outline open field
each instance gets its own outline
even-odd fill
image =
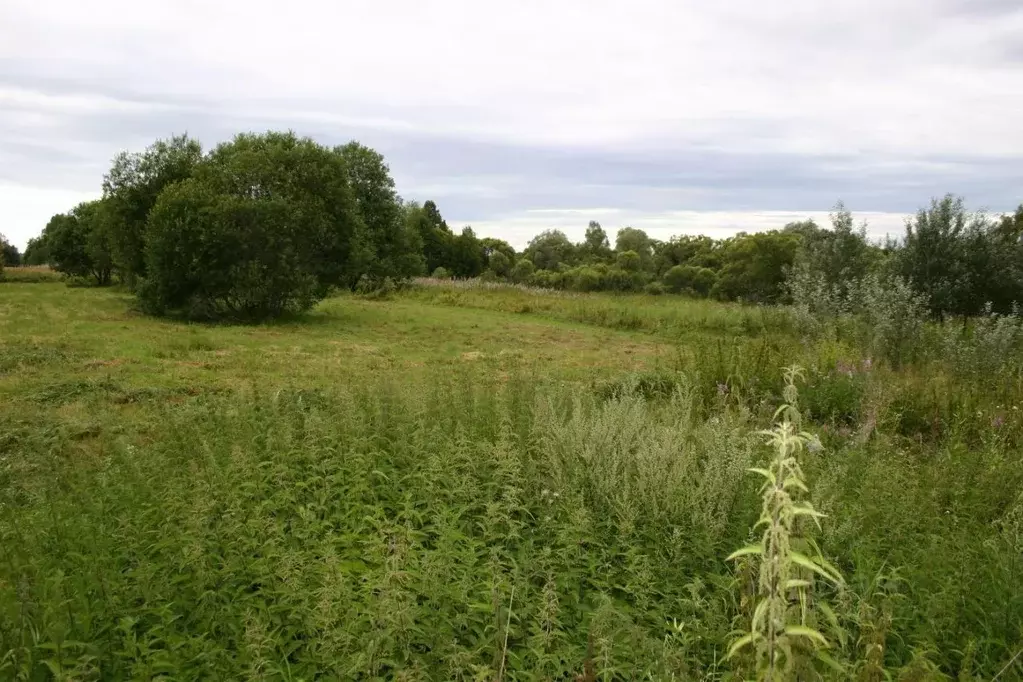
[[[768,427],[781,398],[781,367],[797,363],[808,370],[799,397],[805,428],[819,434],[824,449],[806,452],[802,465],[816,506],[828,515],[816,537],[823,553],[845,575],[845,588],[818,587],[835,620],[818,624],[841,671],[819,673],[832,679],[1021,679],[1023,636],[1023,385],[1018,362],[968,371],[929,351],[896,372],[861,349],[851,333],[807,341],[787,311],[677,298],[540,293],[508,287],[423,286],[380,300],[345,295],[327,299],[306,315],[261,326],[201,325],[149,318],[132,311],[132,298],[115,290],[9,282],[0,293],[0,679],[319,679],[486,680],[735,679],[750,672],[747,658],[724,659],[730,642],[749,624],[751,590],[727,555],[747,542],[760,511],[759,481],[746,470],[770,457],[756,431]]]

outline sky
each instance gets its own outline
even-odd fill
[[[874,236],[901,234],[905,215],[946,192],[960,193],[975,210],[1010,211],[1023,199],[1023,0],[583,0],[288,0],[4,0],[0,5],[0,232],[21,248],[53,215],[96,196],[113,155],[186,131],[210,147],[242,131],[290,129],[329,145],[356,139],[385,154],[402,197],[435,201],[451,226],[472,225],[479,235],[504,238],[519,248],[542,229],[557,228],[580,240],[589,220],[599,220],[609,232],[630,224],[660,239],[687,232],[717,236],[774,228],[809,216],[826,223],[829,209],[841,198]]]

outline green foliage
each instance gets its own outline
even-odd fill
[[[528,257],[524,256],[519,258],[508,275],[513,282],[520,283],[528,281],[535,271],[535,267],[532,261]]]
[[[616,257],[615,263],[618,268],[630,272],[638,272],[642,266],[642,261],[640,255],[635,251],[630,250],[619,252]]]
[[[45,240],[45,235],[41,234],[40,236],[29,239],[23,258],[23,264],[27,266],[36,266],[48,264],[50,261],[50,257],[47,244]]]
[[[790,552],[816,558],[812,537],[848,581],[837,593],[823,578],[784,594],[786,623],[820,632],[829,648],[803,629],[788,630],[797,679],[1014,679],[1023,615],[1019,552],[1023,544],[1023,467],[1017,454],[1023,435],[1019,384],[955,371],[930,344],[898,370],[868,359],[855,334],[802,340],[783,309],[634,294],[584,294],[462,280],[357,296],[341,293],[322,302],[307,317],[255,326],[193,325],[136,315],[119,291],[49,284],[5,288],[0,314],[0,376],[9,399],[0,423],[0,678],[315,679],[516,679],[753,679],[754,647],[724,658],[736,630],[750,632],[760,593],[756,554],[729,565],[720,558],[745,543],[764,506],[748,470],[762,455],[754,431],[785,418],[821,435],[825,449],[808,440],[795,462],[818,510],[829,514],[819,531],[807,515],[796,514],[789,537],[791,579],[819,576]],[[796,415],[788,408],[777,415],[776,368],[794,362],[809,368]],[[925,322],[923,338],[945,338]],[[789,487],[793,506],[808,496]]]
[[[1004,216],[1000,222],[992,222],[982,213],[969,214],[962,199],[949,194],[941,199],[933,199],[929,207],[919,211],[914,219],[907,221],[904,243],[895,255],[895,268],[926,301],[931,315],[941,318],[950,315],[978,315],[986,303],[994,304],[996,312],[1005,313],[1023,296],[1023,271],[1020,264],[1023,251],[1014,216]]]
[[[488,265],[490,270],[499,277],[507,277],[510,273],[512,269],[512,260],[502,251],[493,251],[488,257]]]
[[[576,258],[576,248],[563,232],[556,230],[549,230],[539,234],[531,240],[524,251],[524,256],[529,259],[538,270],[556,270],[559,264],[574,265]]]
[[[616,239],[615,252],[620,255],[630,251],[636,253],[640,259],[642,263],[646,264],[650,261],[653,251],[653,245],[652,241],[644,231],[636,228],[628,227],[624,227],[617,232]]]
[[[721,248],[722,267],[711,293],[716,297],[762,303],[775,303],[784,301],[786,294],[784,283],[786,272],[793,264],[801,238],[797,234],[775,231],[752,234],[741,234],[725,241]]]
[[[124,281],[133,287],[140,278],[146,277],[146,236],[149,213],[155,205],[160,194],[165,188],[190,177],[203,157],[200,143],[185,134],[157,141],[142,152],[122,152],[114,158],[111,168],[103,180],[103,192],[114,216],[111,225],[110,241],[113,259]]]
[[[583,260],[591,263],[608,261],[611,257],[612,253],[607,233],[597,221],[590,221],[585,233],[584,241],[579,247],[579,252]]]
[[[714,271],[708,268],[685,265],[675,265],[664,274],[664,282],[668,289],[674,293],[686,292],[706,297],[713,289],[717,280],[717,276]]]
[[[369,261],[363,266],[367,275],[378,284],[385,278],[404,280],[422,274],[425,268],[421,233],[407,219],[388,167],[381,154],[357,142],[353,141],[334,150],[343,159],[348,180],[358,212],[365,230],[364,237],[370,253],[362,258]]]
[[[486,265],[486,258],[481,244],[471,227],[466,226],[458,236],[452,239],[448,258],[449,268],[456,277],[467,278],[476,277],[482,273]]]
[[[833,292],[841,298],[848,297],[850,286],[866,277],[872,270],[879,259],[879,249],[867,243],[865,223],[858,229],[854,228],[852,214],[838,201],[831,216],[832,230],[821,230],[811,221],[786,225],[785,232],[800,234],[801,240],[789,280],[789,291],[799,290],[803,293],[811,288]]]
[[[803,369],[794,366],[785,370],[784,402],[774,415],[781,418],[771,430],[760,432],[768,437],[774,456],[767,468],[751,469],[766,480],[761,488],[763,507],[756,525],[765,527],[760,542],[733,552],[728,560],[759,557],[759,564],[756,569],[759,598],[754,606],[749,633],[734,641],[729,652],[730,658],[747,646],[754,649],[758,679],[774,682],[796,678],[802,651],[828,647],[828,640],[816,627],[819,596],[814,594],[814,582],[819,578],[836,585],[844,583],[841,574],[822,557],[816,545],[807,533],[807,522],[812,521],[819,527],[822,516],[804,496],[810,494],[799,459],[805,448],[820,446],[817,438],[801,430],[801,416],[798,411],[796,380],[802,377]]]
[[[451,279],[452,275],[446,268],[441,266],[433,270],[431,277],[435,279],[446,280]]]
[[[198,318],[226,316],[249,319],[273,318],[286,312],[306,310],[336,286],[354,287],[365,267],[367,257],[362,225],[348,183],[346,166],[341,156],[311,141],[288,134],[268,133],[264,135],[239,135],[233,142],[220,145],[196,171],[195,177],[165,189],[150,214],[147,238],[147,276],[139,295],[146,309],[157,314],[176,310]]]
[[[0,233],[0,272],[4,266],[17,267],[22,264],[22,256],[17,247],[7,241],[4,236]]]
[[[113,271],[113,258],[111,236],[114,220],[109,202],[105,200],[81,203],[69,213],[54,215],[44,229],[41,239],[45,242],[46,253],[55,270],[71,278],[90,279],[99,286],[110,285]]]

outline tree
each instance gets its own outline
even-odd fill
[[[72,277],[92,278],[101,287],[111,282],[113,264],[110,247],[111,209],[104,199],[80,204],[70,212],[53,216],[46,226],[42,235],[50,261],[56,270]]]
[[[619,253],[627,251],[633,251],[637,253],[644,265],[650,262],[652,255],[652,242],[648,235],[642,230],[630,227],[625,227],[618,231],[616,238],[616,242],[615,251]]]
[[[269,132],[261,135],[243,134],[216,148],[194,172],[193,177],[165,188],[150,213],[146,244],[147,277],[139,295],[146,310],[159,314],[177,310],[195,317],[228,316],[249,319],[273,318],[284,312],[306,310],[335,287],[352,287],[366,268],[364,230],[342,156],[308,139],[289,133]]]
[[[421,207],[416,204],[409,205],[406,221],[419,235],[423,248],[426,270],[432,273],[436,268],[445,266],[449,263],[453,237],[450,230],[433,201],[429,200]]]
[[[992,230],[983,215],[967,213],[963,199],[949,194],[940,199],[932,199],[930,206],[919,210],[914,218],[907,220],[904,240],[895,263],[896,269],[926,301],[930,314],[941,319],[947,315],[965,315],[977,313],[984,297],[982,293],[986,287],[984,270],[990,266],[990,259],[984,253],[983,235]]]
[[[559,230],[547,230],[534,237],[526,247],[524,254],[533,264],[537,269],[556,270],[559,264],[571,265],[575,263],[576,258],[575,247],[565,234]]]
[[[512,281],[518,283],[526,283],[535,271],[535,266],[527,257],[519,258],[512,268],[509,276]]]
[[[597,221],[590,221],[585,233],[584,242],[579,248],[581,254],[583,259],[588,262],[604,262],[610,260],[612,254],[607,233]]]
[[[452,240],[449,263],[449,268],[456,278],[469,278],[479,276],[483,271],[486,261],[481,244],[470,226],[466,226],[459,235]]]
[[[436,203],[432,200],[428,200],[423,204],[423,209],[428,221],[433,225],[445,231],[450,233],[451,231],[438,209]]]
[[[0,263],[5,266],[16,267],[22,264],[22,256],[17,247],[7,241],[4,236],[0,233]]]
[[[488,267],[494,274],[500,277],[507,277],[512,269],[512,260],[502,251],[495,250],[490,255],[488,261]]]
[[[800,235],[776,231],[751,234],[741,233],[723,242],[722,249],[722,267],[711,293],[719,298],[733,300],[737,299],[761,303],[774,303],[782,301],[786,297],[785,274],[792,265],[800,242]]]
[[[721,263],[720,250],[721,243],[705,235],[682,235],[673,237],[666,242],[657,243],[654,253],[654,271],[662,275],[676,265],[689,265],[714,269],[719,268]]]
[[[630,250],[618,253],[616,260],[616,265],[623,270],[630,272],[636,272],[640,271],[642,264],[641,258],[637,252]]]
[[[185,134],[156,142],[142,152],[123,152],[116,156],[103,182],[104,197],[109,200],[113,216],[111,224],[110,240],[116,265],[126,283],[131,287],[146,274],[146,233],[148,217],[160,194],[167,187],[190,177],[202,158],[201,144]]]
[[[841,301],[846,298],[851,286],[865,277],[879,260],[880,252],[866,241],[866,224],[854,228],[853,216],[839,200],[831,213],[832,230],[820,229],[813,220],[787,224],[781,233],[800,236],[800,243],[789,279],[811,281],[836,295]]]
[[[29,239],[26,249],[22,257],[23,265],[44,265],[50,262],[50,257],[48,247],[44,235]]]
[[[675,293],[690,292],[703,296],[707,296],[713,288],[717,280],[717,274],[711,269],[688,265],[675,265],[664,274],[664,282],[668,289]]]
[[[373,281],[380,282],[386,277],[406,279],[423,273],[425,266],[422,241],[419,231],[408,224],[389,169],[382,155],[370,148],[354,141],[333,150],[344,160],[349,182],[365,230],[366,240],[370,252],[367,256],[366,273]]]
[[[510,264],[515,262],[516,258],[516,253],[514,248],[504,240],[488,237],[479,240],[484,254],[489,260],[495,252],[500,252],[508,259]]]

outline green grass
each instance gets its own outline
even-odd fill
[[[657,297],[567,296],[515,290],[417,289],[380,301],[343,296],[326,300],[307,316],[263,326],[202,326],[142,317],[122,292],[44,284],[0,288],[0,679],[401,679],[406,680],[729,679],[744,663],[723,658],[736,631],[748,628],[748,591],[725,557],[747,541],[761,509],[756,479],[745,471],[771,458],[755,431],[768,426],[781,397],[781,366],[798,363],[809,369],[799,404],[826,447],[801,462],[816,507],[829,515],[816,539],[849,586],[826,593],[837,614],[833,655],[846,672],[830,679],[880,679],[873,641],[885,643],[880,665],[895,679],[992,679],[1020,679],[1023,667],[1010,661],[1023,640],[1023,391],[1011,376],[967,381],[926,365],[895,372],[871,365],[847,342],[802,343],[783,312]]]

